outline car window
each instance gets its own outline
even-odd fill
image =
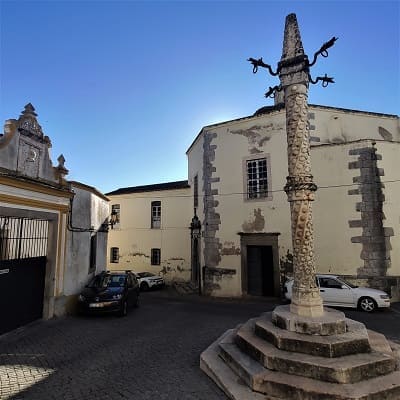
[[[100,288],[105,286],[103,285],[107,286],[107,281],[104,279],[108,276],[104,275],[97,275],[91,280],[87,286],[91,288]]]
[[[351,288],[357,288],[359,287],[348,282],[342,278],[339,279],[340,282],[345,284]]]
[[[111,274],[110,279],[107,285],[109,287],[123,287],[125,284],[126,280],[126,276],[122,275],[112,275]]]
[[[126,277],[127,276],[121,275],[100,274],[96,276],[92,279],[88,285],[88,287],[93,288],[119,287],[123,287],[125,285]]]
[[[320,283],[320,287],[325,288],[333,288],[340,289],[342,288],[342,284],[336,280],[332,278],[324,278],[320,277],[319,279]]]
[[[142,278],[147,277],[151,277],[155,276],[155,275],[149,272],[142,272],[137,274],[140,276],[138,277]]]

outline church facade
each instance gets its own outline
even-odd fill
[[[238,296],[247,295],[280,296],[284,281],[293,273],[289,203],[283,189],[287,174],[287,161],[285,111],[280,104],[258,110],[255,115],[204,127],[187,150],[189,195],[182,200],[180,218],[189,228],[195,209],[201,224],[201,232],[195,246],[188,232],[176,239],[182,245],[173,252],[174,257],[185,259],[185,264],[191,273],[177,273],[170,279],[196,279],[204,294],[215,296]],[[342,276],[359,284],[383,289],[391,293],[393,299],[399,299],[400,277],[400,211],[396,205],[400,197],[400,184],[396,164],[400,148],[399,116],[314,105],[309,105],[311,157],[314,180],[319,187],[313,205],[316,267],[319,273],[330,273]],[[144,207],[127,199],[124,207],[150,218],[151,201]],[[117,247],[117,236],[124,233],[112,231],[109,240]],[[161,253],[169,253],[170,241],[162,244]],[[109,195],[112,204],[119,201],[112,191]],[[133,244],[138,240],[139,232],[129,238]],[[157,193],[149,193],[150,197],[156,202]],[[158,248],[149,242],[146,248]],[[135,271],[135,261],[130,264]],[[135,251],[141,252],[140,245]]]

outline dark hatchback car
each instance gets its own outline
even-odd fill
[[[126,316],[130,307],[138,307],[139,303],[139,295],[140,291],[138,281],[134,274],[129,271],[119,272],[121,271],[104,271],[94,277],[84,289],[79,296],[79,311],[82,313],[107,313],[109,312],[116,313],[121,316]]]

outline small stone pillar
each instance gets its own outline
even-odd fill
[[[294,281],[290,311],[298,316],[311,317],[320,317],[324,313],[319,289],[316,284],[314,254],[312,212],[312,203],[317,187],[314,183],[311,171],[308,114],[308,107],[309,65],[307,56],[305,55],[295,14],[289,14],[286,19],[282,57],[279,66],[279,75],[284,96],[286,112],[286,126],[288,151],[288,173],[287,182],[284,189],[287,194],[290,203],[294,270]]]

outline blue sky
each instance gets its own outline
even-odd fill
[[[279,81],[262,71],[254,76],[246,58],[261,58],[275,66],[281,56],[285,16],[293,11],[297,14],[305,50],[309,57],[326,41],[333,36],[340,37],[326,58],[321,58],[311,72],[313,76],[327,74],[334,77],[336,83],[324,89],[319,86],[310,86],[309,103],[394,114],[399,114],[400,102],[399,51],[399,1],[377,1],[175,1],[4,1],[0,3],[1,34],[0,117],[1,123],[10,118],[18,118],[25,104],[31,102],[36,109],[42,128],[52,141],[52,157],[55,164],[59,154],[64,153],[70,179],[92,185],[105,192],[123,187],[187,179],[187,162],[185,152],[201,128],[206,125],[253,114],[260,107],[272,104],[272,100],[263,98],[263,93]]]

